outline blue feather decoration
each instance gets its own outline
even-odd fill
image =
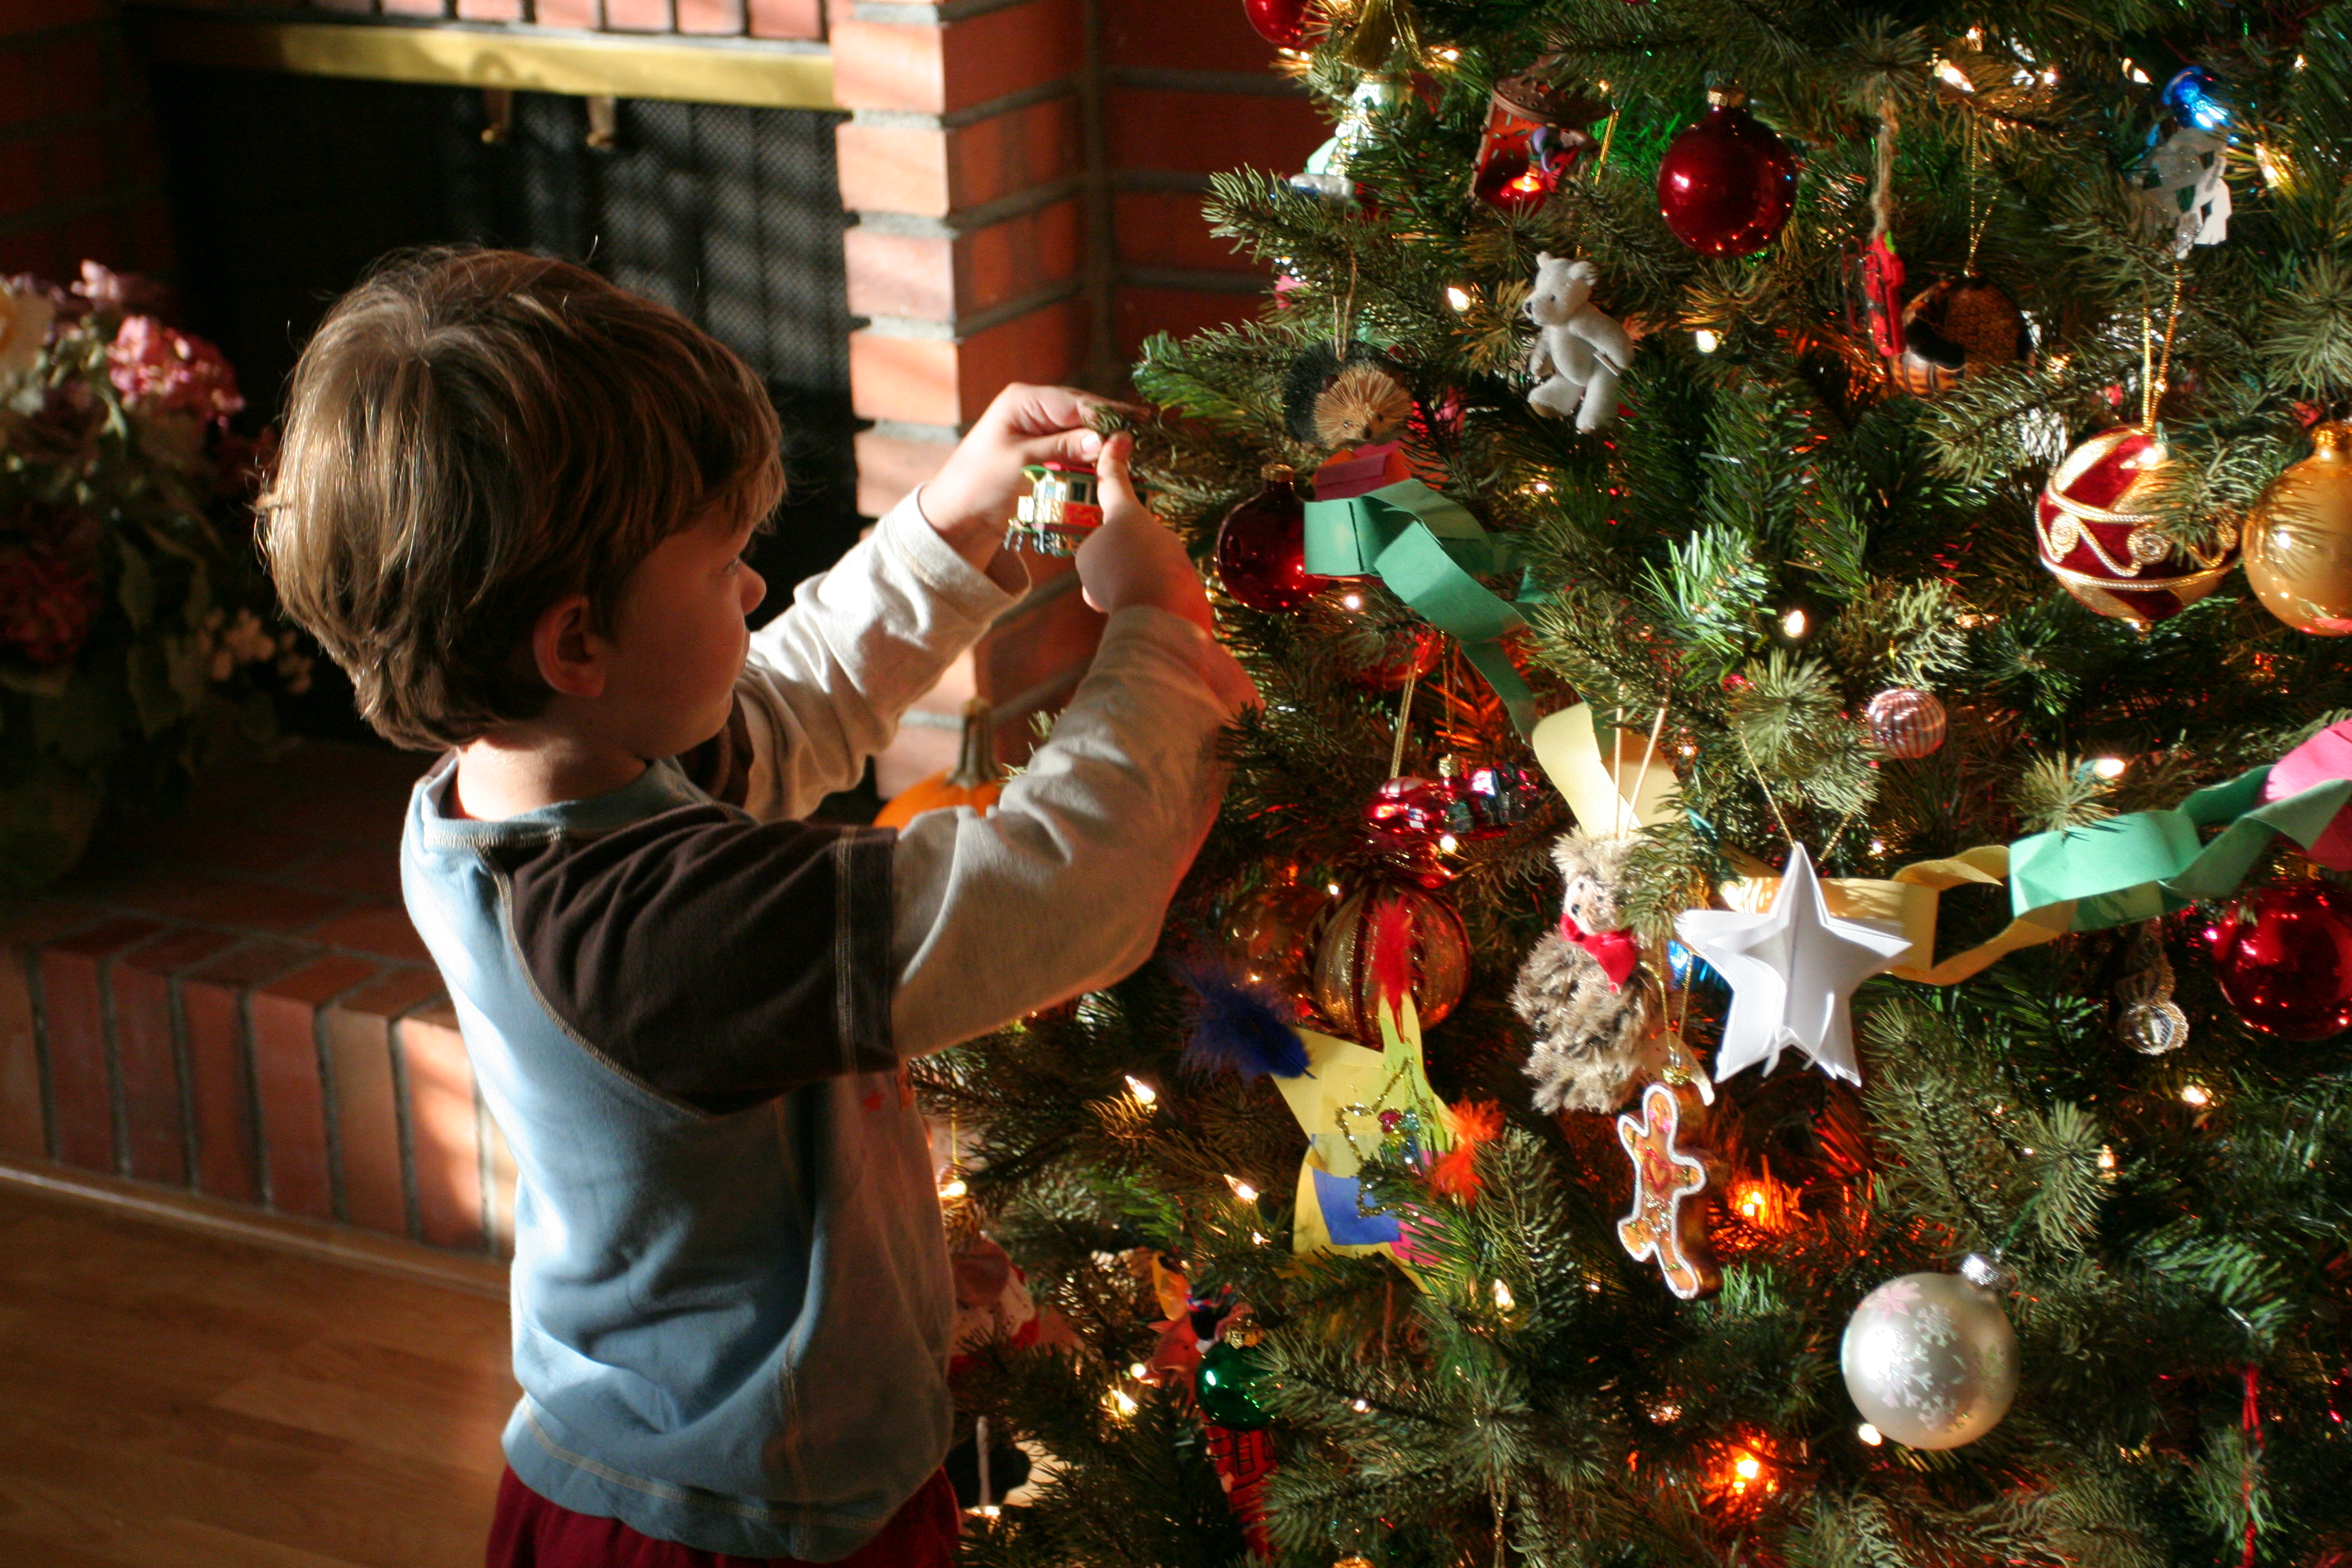
[[[1220,966],[1206,963],[1179,966],[1178,975],[1197,995],[1200,1005],[1194,1028],[1182,1058],[1186,1069],[1204,1073],[1228,1069],[1250,1079],[1269,1075],[1295,1079],[1308,1070],[1305,1046],[1291,1025],[1291,1005],[1271,986],[1244,981]]]

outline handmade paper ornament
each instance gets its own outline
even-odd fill
[[[1912,940],[1895,925],[1832,917],[1817,877],[1802,845],[1791,845],[1787,868],[1769,910],[1760,915],[1696,909],[1678,915],[1675,928],[1682,940],[1719,972],[1734,989],[1714,1075],[1718,1080],[1760,1061],[1769,1075],[1783,1049],[1794,1046],[1828,1075],[1858,1084],[1862,1080],[1852,1040],[1850,995],[1864,979],[1895,967],[1913,947]]]
[[[1272,615],[1297,609],[1328,584],[1305,570],[1304,504],[1294,489],[1292,470],[1282,464],[1267,466],[1261,492],[1236,504],[1221,522],[1213,554],[1220,584],[1230,597],[1251,609]]]
[[[1676,135],[1661,162],[1657,186],[1660,212],[1671,232],[1691,247],[1709,256],[1738,257],[1754,254],[1772,243],[1792,209],[1797,174],[1794,159],[1780,138],[1748,113],[1740,94],[1710,92],[1711,108],[1703,118]]]
[[[2328,637],[2352,635],[2352,424],[2329,421],[2312,429],[2313,454],[2282,472],[2255,502],[2243,524],[2244,568],[2249,585],[2272,615],[2299,631]]]
[[[1979,276],[1944,279],[1919,292],[1904,308],[1901,322],[1902,346],[1892,370],[1898,385],[1914,395],[1927,396],[1950,389],[1968,375],[2025,359],[2031,348],[2024,315],[2002,290]]]
[[[1578,93],[1549,84],[1530,70],[1496,83],[1472,177],[1473,193],[1482,201],[1507,212],[1525,213],[1539,206],[1594,143],[1586,128],[1599,113],[1598,107]]]
[[[1621,1244],[1636,1262],[1655,1260],[1669,1290],[1686,1300],[1718,1289],[1722,1278],[1709,1252],[1701,1198],[1709,1183],[1706,1164],[1681,1144],[1681,1106],[1675,1089],[1654,1082],[1643,1091],[1640,1116],[1621,1115],[1616,1121],[1620,1141],[1633,1166],[1634,1187],[1632,1210],[1616,1226]]]
[[[1394,937],[1400,962],[1409,967],[1411,994],[1416,1014],[1425,1026],[1442,1021],[1460,1001],[1468,979],[1469,940],[1460,914],[1441,896],[1411,885],[1382,885],[1359,889],[1344,899],[1331,915],[1320,936],[1313,973],[1315,1004],[1339,1033],[1361,1040],[1370,1039],[1377,1026],[1378,997],[1382,980],[1374,960],[1384,937]]]
[[[1552,857],[1563,878],[1562,911],[1557,931],[1539,939],[1523,963],[1509,1001],[1535,1035],[1524,1071],[1536,1083],[1535,1105],[1547,1114],[1570,1110],[1610,1112],[1622,1104],[1632,1089],[1655,1023],[1654,980],[1643,964],[1638,941],[1625,927],[1621,904],[1625,883],[1624,864],[1639,839],[1630,835],[1594,836],[1579,829],[1556,840]]]
[[[1007,549],[1055,556],[1073,556],[1081,543],[1104,521],[1097,497],[1097,477],[1091,468],[1051,461],[1022,469],[1032,484],[1031,493],[1017,501],[1014,521],[1009,525],[1004,542]]]
[[[1314,30],[1315,0],[1244,0],[1244,11],[1254,28],[1268,42],[1284,48],[1302,48]]]
[[[1842,1368],[1850,1394],[1864,1417],[1888,1437],[1917,1448],[1945,1449],[1980,1439],[2003,1419],[2016,1394],[2019,1359],[2015,1336],[1995,1292],[2009,1287],[2000,1269],[1973,1255],[1963,1262],[1961,1274],[1914,1273],[1885,1282],[1864,1299],[1850,1320],[1842,1342]]]
[[[2284,755],[2266,772],[2262,783],[2261,798],[2265,803],[2278,803],[2336,779],[2352,777],[2352,720],[2326,728]],[[2316,864],[2337,871],[2352,871],[2352,811],[2339,812],[2322,834],[2305,840],[2305,855]]]
[[[1536,276],[1525,309],[1537,331],[1528,367],[1533,383],[1528,402],[1540,413],[1575,419],[1578,430],[1589,432],[1606,426],[1617,415],[1617,384],[1632,356],[1633,340],[1622,325],[1601,311],[1591,299],[1600,275],[1592,263],[1538,253]]]
[[[2232,204],[2225,180],[2228,111],[2214,95],[2212,78],[2200,68],[2190,67],[2168,81],[2163,94],[2168,118],[2153,130],[2132,181],[2135,194],[2149,221],[2179,258],[2195,247],[2225,241]]]
[[[2144,630],[2210,594],[2230,569],[2238,552],[2235,530],[2224,530],[2212,546],[2184,550],[2163,534],[2144,500],[2169,455],[2158,433],[2140,426],[2118,426],[2076,447],[2053,470],[2037,503],[2036,531],[2040,560],[2074,598],[2102,615],[2125,619]]]
[[[1930,693],[1909,688],[1893,688],[1874,695],[1865,709],[1865,721],[1874,742],[1887,756],[1912,761],[1931,754],[1942,745],[1948,733],[1948,715],[1941,702]]]
[[[2245,1024],[2261,1033],[2289,1040],[2316,1040],[2352,1027],[2352,900],[2328,882],[2305,881],[2269,887],[2232,907],[2207,934],[2221,990]]]
[[[1540,814],[1549,793],[1540,775],[1531,770],[1508,766],[1482,766],[1462,771],[1450,755],[1440,760],[1441,781],[1446,785],[1446,831],[1458,841],[1470,842],[1497,837]]]
[[[1286,374],[1284,401],[1286,428],[1302,445],[1329,448],[1385,441],[1400,432],[1414,410],[1411,395],[1397,379],[1386,356],[1367,344],[1350,343],[1343,348],[1327,342],[1313,344],[1293,359]]]

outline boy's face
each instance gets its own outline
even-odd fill
[[[659,543],[628,579],[610,642],[604,700],[597,705],[630,752],[647,759],[678,754],[720,732],[730,712],[733,685],[744,665],[750,635],[746,618],[765,595],[765,581],[740,558],[756,521],[723,506]]]

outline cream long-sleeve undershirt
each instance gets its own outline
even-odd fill
[[[996,1028],[1039,1006],[1121,978],[1150,956],[1173,891],[1213,823],[1224,783],[1213,740],[1236,710],[1230,694],[1246,688],[1228,653],[1193,623],[1153,607],[1130,607],[1110,616],[1094,660],[1044,744],[985,816],[963,806],[921,814],[900,831],[892,861],[892,1047],[901,1058],[929,1053]],[[745,809],[762,821],[799,817],[861,776],[866,760],[889,743],[902,714],[1016,599],[952,550],[921,517],[917,493],[898,505],[829,572],[800,584],[792,605],[755,635],[738,688],[754,749]]]

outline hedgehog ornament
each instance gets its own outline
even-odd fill
[[[1565,1110],[1612,1111],[1629,1099],[1643,1066],[1644,1045],[1654,1032],[1653,981],[1633,934],[1623,928],[1620,904],[1626,861],[1637,839],[1625,834],[1598,837],[1576,829],[1556,841],[1552,856],[1565,880],[1559,929],[1543,937],[1526,959],[1511,996],[1512,1006],[1533,1028],[1536,1039],[1524,1070],[1536,1085],[1535,1104],[1547,1114]]]

